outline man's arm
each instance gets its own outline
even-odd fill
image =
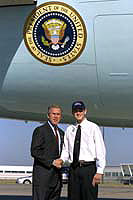
[[[92,183],[95,188],[95,185],[100,183],[103,175],[103,171],[105,167],[106,159],[105,161],[106,152],[104,143],[103,139],[102,134],[99,127],[96,127],[95,133],[95,137],[96,153],[96,159],[97,171],[94,177],[93,176],[93,180]]]
[[[61,155],[60,159],[64,162],[69,160],[69,155],[68,142],[69,138],[68,140],[69,127],[68,127],[65,133],[64,138],[64,142]]]
[[[97,172],[95,173],[99,174],[103,174],[104,168],[105,168],[106,160],[106,152],[105,145],[103,139],[103,137],[99,127],[97,126],[95,127],[94,138],[95,142],[96,158],[96,162]]]
[[[45,151],[44,150],[44,143],[45,143],[43,135],[41,131],[40,127],[37,127],[34,131],[33,133],[31,147],[31,156],[38,160],[40,162],[45,166],[47,167],[51,167],[53,162],[53,160],[51,159],[47,159],[47,156]]]

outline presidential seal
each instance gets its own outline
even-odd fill
[[[68,5],[64,3],[60,2],[49,2],[40,5],[34,10],[32,12],[27,19],[24,28],[24,40],[27,47],[31,54],[36,58],[46,64],[51,65],[64,65],[72,62],[80,56],[85,46],[86,42],[86,30],[85,25],[81,17],[75,9]]]

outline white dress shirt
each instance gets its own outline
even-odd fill
[[[89,121],[85,118],[80,124],[81,128],[81,138],[80,149],[79,160],[90,161],[96,161],[97,171],[97,173],[103,174],[103,169],[104,171],[106,161],[105,160],[105,155],[106,155],[104,142],[103,139],[100,129],[95,123]],[[77,129],[77,128],[79,124],[76,125],[70,125],[67,129],[65,133],[64,140],[63,150],[62,151],[61,158],[65,163],[65,161],[69,161],[71,164],[73,160],[73,150],[75,137]]]

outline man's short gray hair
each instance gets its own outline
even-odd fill
[[[62,113],[62,109],[61,106],[60,106],[56,104],[53,104],[49,106],[48,109],[48,115],[50,113],[50,109],[53,108],[57,108],[61,110]]]

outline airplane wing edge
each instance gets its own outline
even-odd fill
[[[29,5],[33,5],[37,4],[37,0],[1,0],[0,3],[0,7],[9,6],[14,6]]]

